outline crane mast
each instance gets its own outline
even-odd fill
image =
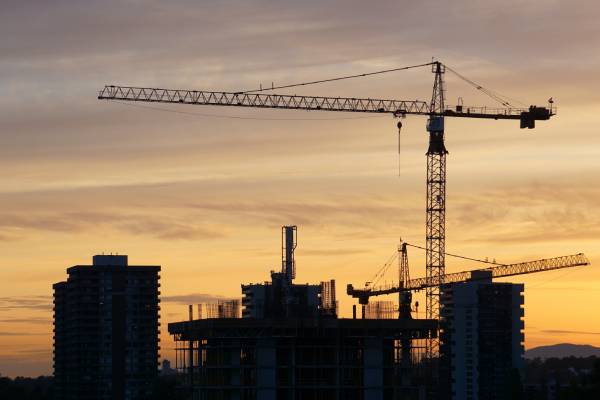
[[[407,252],[407,243],[402,243],[399,247],[399,288],[403,288],[410,280],[409,268]],[[412,293],[409,291],[401,290],[398,292],[399,296],[399,319],[412,319],[411,313]]]
[[[430,114],[427,124],[427,130],[429,134],[429,145],[427,153],[427,180],[426,211],[426,277],[437,284],[426,288],[426,319],[438,319],[440,304],[440,287],[443,283],[443,277],[445,273],[445,224],[446,182],[446,158],[447,152],[444,141],[444,86],[443,75],[446,68],[439,62],[435,62],[432,66],[432,71],[435,75],[432,98],[430,104]],[[431,358],[438,349],[438,339],[431,339],[428,343],[427,352]]]

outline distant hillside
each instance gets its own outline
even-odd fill
[[[588,357],[593,356],[600,357],[600,347],[596,347],[589,345],[580,345],[564,343],[553,345],[536,347],[525,351],[525,358],[530,359],[538,358],[542,359],[553,358],[561,358],[573,356],[576,357]]]

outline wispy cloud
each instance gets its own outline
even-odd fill
[[[0,239],[26,238],[32,232],[55,232],[61,234],[71,234],[95,231],[101,229],[124,234],[168,240],[222,239],[232,234],[232,229],[245,225],[277,226],[290,221],[300,226],[333,229],[338,228],[341,234],[357,238],[392,233],[397,234],[400,226],[403,235],[409,232],[417,234],[422,231],[423,213],[420,204],[421,198],[412,193],[398,198],[395,193],[377,193],[380,184],[375,180],[366,193],[353,193],[350,186],[338,182],[335,195],[320,196],[299,194],[297,201],[287,196],[273,199],[268,195],[279,185],[282,191],[291,191],[296,183],[292,182],[255,182],[253,186],[241,182],[237,190],[226,184],[182,182],[168,185],[133,186],[110,189],[121,204],[115,203],[105,195],[106,189],[88,189],[70,192],[69,196],[75,196],[99,209],[99,211],[67,211],[58,202],[61,197],[58,193],[39,193],[37,197],[48,201],[34,204],[31,196],[15,196],[11,203],[5,202],[5,210],[0,216]],[[449,232],[458,232],[465,242],[485,244],[501,243],[510,244],[535,243],[585,239],[600,235],[600,213],[595,206],[600,200],[600,190],[587,184],[585,179],[568,182],[563,181],[541,187],[527,182],[477,191],[455,191],[448,209]],[[19,210],[19,199],[29,205],[27,210]],[[144,207],[139,207],[140,197],[145,199]],[[57,210],[48,212],[49,206]],[[196,198],[191,202],[186,196]]]
[[[551,186],[525,185],[513,185],[509,188],[501,188],[473,194],[464,194],[454,201],[455,215],[452,222],[460,226],[464,226],[466,232],[471,231],[469,240],[485,243],[519,243],[552,242],[574,239],[588,239],[600,235],[600,212],[595,206],[600,200],[600,189],[582,182],[563,182]]]
[[[49,296],[15,296],[13,297],[0,297],[0,311],[5,311],[9,310],[22,309],[40,311],[48,311],[52,310],[52,298]]]
[[[202,226],[198,222],[179,216],[131,214],[122,211],[110,212],[59,212],[52,213],[42,212],[16,213],[11,214],[5,213],[0,218],[0,231],[7,232],[0,236],[0,241],[4,237],[11,240],[17,240],[28,231],[33,232],[37,231],[73,234],[96,230],[100,227],[113,229],[137,236],[145,236],[168,240],[203,239],[211,239],[224,237],[225,233],[219,230]]]
[[[577,286],[558,286],[550,286],[527,287],[528,292],[530,290],[551,291],[556,293],[559,292],[564,292],[568,291],[577,292],[600,292],[600,288],[584,287],[583,285]]]
[[[229,298],[218,295],[214,295],[205,293],[189,293],[191,294],[177,295],[165,296],[161,296],[161,301],[169,303],[189,305],[194,304],[215,302],[221,300],[226,300]]]
[[[589,335],[600,335],[600,332],[587,331],[567,330],[541,330],[540,332],[547,334],[566,335],[574,334]]]
[[[20,349],[16,351],[17,354],[32,355],[49,355],[53,353],[52,349],[44,348],[39,348],[37,349]]]
[[[35,317],[32,317],[28,318],[10,318],[0,319],[0,323],[9,324],[32,324],[47,325],[51,325],[53,321],[51,319],[45,318]]]
[[[45,333],[36,333],[30,332],[16,331],[10,332],[4,331],[0,331],[0,336],[46,336],[49,334]]]
[[[330,249],[308,249],[304,250],[304,249],[297,251],[298,254],[302,256],[338,256],[341,254],[347,255],[351,255],[364,254],[369,253],[369,251],[365,249],[351,249],[335,248]]]
[[[160,239],[171,240],[215,239],[222,238],[226,236],[225,232],[201,226],[192,220],[185,221],[181,219],[165,219],[161,221],[159,218],[147,216],[143,218],[135,218],[123,217],[124,222],[117,224],[117,228],[129,233],[136,235],[146,235],[155,237]]]

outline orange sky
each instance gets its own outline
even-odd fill
[[[166,106],[160,108],[200,114],[180,114],[99,101],[94,98],[103,84],[118,84],[234,90],[344,75],[425,62],[433,55],[475,81],[527,104],[543,104],[553,95],[559,108],[558,116],[530,131],[520,130],[516,121],[447,120],[448,162],[447,251],[474,257],[489,257],[505,263],[585,252],[593,263],[600,260],[600,140],[596,134],[600,103],[598,7],[593,2],[517,1],[495,6],[462,0],[450,7],[385,0],[377,7],[360,2],[320,1],[318,6],[229,1],[199,6],[194,2],[130,1],[111,6],[104,2],[40,2],[34,6],[8,1],[0,5],[0,140],[0,251],[0,375],[51,374],[51,284],[64,279],[67,266],[90,263],[93,254],[104,252],[129,254],[131,264],[161,264],[163,353],[171,359],[167,323],[185,318],[187,301],[239,296],[241,283],[263,281],[280,263],[280,225],[299,225],[298,272],[299,282],[337,281],[342,314],[349,316],[352,302],[344,295],[345,284],[368,281],[394,250],[399,237],[416,244],[424,244],[425,156],[427,141],[424,118],[410,117],[404,121],[400,178],[398,168],[396,121],[389,117],[321,113]],[[600,300],[600,270],[593,266],[521,277],[511,280],[525,283],[526,347],[566,342],[600,345],[600,318],[592,309]],[[433,76],[425,69],[307,88],[290,93],[428,100]],[[449,104],[461,96],[466,104],[495,105],[447,73]],[[409,255],[412,277],[424,276],[423,255],[413,250]],[[447,272],[476,267],[465,262],[448,259]]]

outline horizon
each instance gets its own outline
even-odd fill
[[[497,5],[461,0],[452,6],[383,0],[377,7],[357,1],[319,4],[227,1],[227,5],[175,1],[165,5],[158,1],[112,2],[62,0],[56,3],[7,1],[0,5],[0,50],[2,169],[0,233],[3,261],[0,271],[0,375],[5,376],[52,374],[52,284],[65,280],[68,266],[91,264],[92,256],[104,252],[128,255],[130,265],[161,265],[161,357],[174,361],[166,324],[187,319],[187,304],[240,297],[240,283],[263,282],[280,264],[280,225],[298,225],[298,283],[336,279],[341,316],[350,317],[352,300],[345,294],[345,284],[364,285],[395,251],[399,239],[422,246],[425,241],[426,117],[411,116],[403,119],[401,155],[398,151],[396,120],[390,116],[175,105],[142,106],[97,100],[97,93],[105,84],[232,91],[330,78],[430,62],[432,56],[485,87],[529,104],[544,106],[553,97],[559,113],[549,121],[539,121],[533,131],[519,129],[519,121],[446,119],[446,145],[448,149],[447,252],[506,264],[585,252],[592,265],[499,280],[525,284],[525,349],[566,342],[600,347],[600,318],[589,308],[600,301],[600,272],[594,265],[600,258],[600,139],[597,134],[599,70],[600,6],[591,1],[535,3],[514,0]],[[280,91],[275,93],[430,100],[434,74],[427,68]],[[448,103],[494,106],[494,102],[447,72]],[[425,276],[424,253],[410,249],[410,277]],[[447,258],[446,273],[479,268],[479,264]]]

